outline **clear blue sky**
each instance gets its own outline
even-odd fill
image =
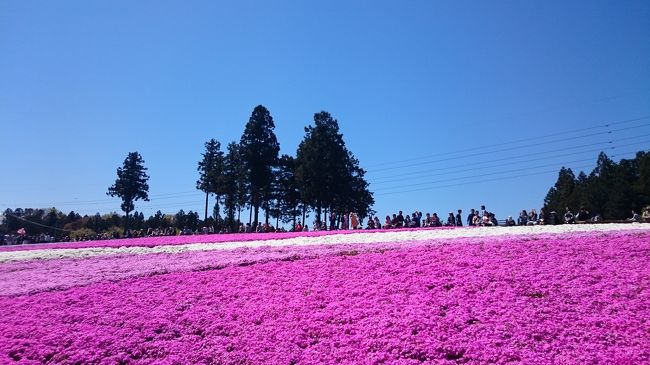
[[[2,173],[0,180],[0,208],[54,206],[83,213],[119,211],[119,200],[105,195],[128,151],[140,151],[149,169],[151,202],[135,204],[146,216],[154,212],[203,211],[202,194],[195,191],[196,167],[206,139],[217,138],[224,145],[239,138],[254,106],[262,103],[271,111],[283,153],[293,154],[315,112],[326,110],[338,119],[347,145],[367,170],[380,216],[399,210],[446,213],[461,207],[465,211],[484,204],[501,218],[540,205],[561,166],[592,170],[599,147],[616,146],[614,159],[632,156],[632,151],[650,148],[650,118],[604,127],[606,123],[650,116],[650,1],[323,1],[319,3],[304,1],[0,1],[0,6],[0,117]]]

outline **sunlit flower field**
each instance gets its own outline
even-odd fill
[[[0,363],[38,364],[412,364],[429,363],[454,364],[518,363],[531,364],[650,364],[650,224],[623,224],[617,225],[435,229],[332,233],[189,236],[0,248]]]

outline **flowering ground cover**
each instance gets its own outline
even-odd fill
[[[352,242],[327,245],[245,248],[205,251],[17,261],[0,264],[0,307],[0,363],[277,364],[418,364],[422,363],[633,364],[650,363],[650,229],[634,229],[625,231],[486,236],[380,242]]]
[[[339,235],[361,233],[387,232],[380,230],[338,230],[336,231],[287,232],[277,233],[246,233],[224,234],[188,235],[147,237],[123,239],[70,242],[35,244],[31,244],[8,246],[0,246],[0,252],[7,251],[39,250],[46,249],[72,249],[106,247],[114,248],[123,247],[154,247],[166,245],[181,245],[195,243],[243,242],[261,240],[272,240],[289,239],[299,237],[308,237],[308,238],[332,235]],[[404,228],[399,230],[403,232],[429,230],[446,230],[453,229],[456,227],[438,227],[434,228]]]

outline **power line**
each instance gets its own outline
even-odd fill
[[[38,226],[55,230],[65,232],[72,232],[71,230],[67,230],[51,226],[49,226],[31,221],[21,217],[14,215],[15,214],[3,213],[7,216],[10,216],[19,220]]]
[[[445,185],[438,185],[434,186],[415,189],[410,189],[406,190],[396,191],[380,192],[375,195],[379,196],[401,194],[406,193],[424,191],[429,191],[435,189],[460,186],[467,185],[477,184],[479,183],[497,181],[538,175],[552,173],[556,173],[559,171],[556,169],[554,170],[550,170],[539,172],[509,176],[500,177],[496,178],[464,182]],[[576,166],[575,168],[579,169],[588,168],[594,165],[588,165]],[[629,151],[618,155],[637,152],[635,151]],[[616,157],[613,154],[612,157]],[[479,177],[479,175],[473,177]]]
[[[646,134],[637,136],[624,138],[620,138],[616,140],[605,141],[577,146],[572,146],[560,149],[554,149],[557,151],[570,150],[578,148],[601,145],[612,144],[616,141],[617,142],[650,136],[650,134]],[[540,154],[540,151],[526,154],[495,159],[491,159],[487,161],[482,161],[470,163],[463,163],[464,166],[479,165],[491,162],[502,161],[521,158],[527,156],[535,156]],[[457,166],[446,166],[448,167],[443,167],[431,169],[428,168],[410,172],[404,172],[400,173],[400,176],[416,175],[422,175],[423,172],[436,171],[459,168]],[[436,161],[431,161],[416,165],[410,165],[413,166],[420,166],[423,164],[432,164],[444,161],[453,160],[456,158],[452,158],[450,159],[444,159]],[[392,175],[390,176],[381,176],[374,178],[369,178],[370,181],[375,181],[385,179],[391,179]],[[629,144],[618,146],[621,147],[642,143],[638,142],[633,144]],[[487,152],[480,154],[481,155],[487,154]],[[478,154],[474,154],[478,156]]]
[[[502,180],[513,179],[523,177],[539,175],[551,173],[557,173],[557,170],[550,170],[546,171],[533,173],[511,176],[489,179],[455,184],[443,185],[427,188],[423,188],[407,190],[391,192],[380,193],[376,194],[379,196],[399,194],[412,192],[425,191],[450,187],[454,187],[459,186],[476,184],[486,182],[498,181]],[[589,166],[586,165],[578,168],[585,168]]]
[[[517,146],[491,151],[484,151],[468,154],[461,156],[447,158],[434,161],[424,162],[422,163],[434,163],[444,161],[451,161],[471,157],[480,156],[488,153],[492,154],[501,152],[510,151],[518,149],[534,147],[542,145],[546,145],[559,142],[563,142],[571,140],[581,139],[587,137],[606,134],[611,134],[615,132],[643,127],[650,126],[650,123],[637,126],[605,131],[561,139],[537,143],[525,146]],[[399,169],[417,166],[421,166],[422,162],[417,164],[410,164],[373,170],[369,172],[383,171]],[[443,155],[447,155],[444,153],[437,156]]]
[[[579,132],[583,131],[587,128],[579,128],[571,130],[549,134],[541,136],[532,137],[516,140],[506,142],[475,147],[480,149],[485,148],[495,147],[512,144],[536,140]],[[430,158],[431,157],[442,156],[465,152],[464,150],[459,150],[455,151],[447,152],[441,154],[429,155],[400,160],[379,163],[367,166],[368,167],[381,166],[395,164],[412,161]],[[610,126],[630,123],[641,120],[650,119],[650,115],[646,115],[641,117],[616,121],[603,124],[592,127],[593,128],[609,128]],[[378,169],[373,171],[379,171]]]
[[[504,166],[508,166],[519,163],[553,159],[559,157],[567,157],[566,153],[551,156],[545,155],[541,157],[531,159],[527,159],[523,161],[512,161],[524,157],[540,155],[538,153],[529,154],[477,162],[476,163],[464,164],[461,166],[449,166],[403,174],[396,178],[379,178],[371,182],[372,185],[378,185],[392,182],[405,181],[417,178],[436,176],[456,173],[460,172],[471,171]],[[627,147],[642,144],[647,145],[650,141],[643,141],[632,143],[612,146],[612,141],[587,145],[594,145],[607,144],[610,146],[593,149],[578,151],[574,151],[572,155],[582,154],[589,152],[597,152],[605,150],[614,150],[618,148]],[[466,166],[473,166],[500,161],[508,161],[504,163],[496,164],[487,166],[475,167],[467,169]],[[442,171],[455,170],[460,168],[462,169],[457,171],[441,172],[431,174],[430,171]],[[555,151],[574,150],[574,146],[569,148],[559,149]],[[634,139],[644,136],[626,138],[627,139]],[[648,133],[646,136],[650,136]]]
[[[436,183],[452,181],[468,179],[479,177],[498,175],[508,173],[522,171],[526,171],[541,168],[553,166],[557,166],[559,163],[550,163],[552,164],[538,165],[540,166],[527,167],[502,171],[493,172],[482,174],[451,178],[433,181],[429,181],[420,183],[409,184],[409,186],[421,186]],[[578,162],[593,161],[592,157],[587,159],[582,159],[570,161],[566,161],[561,164],[575,163]],[[395,189],[395,187],[387,187],[386,190]],[[383,189],[379,189],[380,192]]]

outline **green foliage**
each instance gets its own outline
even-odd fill
[[[258,222],[259,207],[270,198],[273,179],[274,178],[272,169],[277,163],[278,155],[280,147],[274,132],[275,125],[272,117],[267,109],[263,105],[258,105],[253,111],[251,116],[246,126],[240,142],[240,150],[242,158],[242,163],[246,176],[246,184],[249,200],[254,209],[254,225]]]
[[[314,115],[314,125],[306,127],[304,140],[299,145],[296,158],[295,176],[303,201],[315,208],[317,220],[321,220],[321,210],[328,207],[341,214],[354,210],[362,219],[372,212],[370,208],[375,202],[369,189],[369,185],[364,177],[366,171],[359,167],[359,162],[346,147],[342,135],[339,131],[338,121],[332,118],[328,112],[323,111]]]
[[[246,176],[244,168],[240,145],[232,141],[227,147],[228,151],[225,158],[224,169],[223,189],[225,214],[225,223],[231,232],[235,231],[238,227],[235,218],[236,211],[246,204]]]
[[[295,176],[296,162],[295,158],[285,154],[279,160],[278,168],[275,171],[275,202],[274,207],[275,213],[284,223],[295,222],[300,202],[300,192]]]
[[[95,235],[95,231],[92,230],[87,228],[82,228],[72,231],[69,236],[73,240],[85,240]]]
[[[149,201],[148,194],[149,187],[147,182],[149,177],[146,173],[147,168],[144,165],[144,161],[138,152],[130,152],[124,161],[123,166],[117,169],[117,178],[114,184],[109,187],[107,194],[112,197],[118,196],[122,199],[121,209],[125,212],[128,218],[129,213],[134,210],[134,202],[141,199],[145,201]]]
[[[650,203],[650,154],[641,150],[634,159],[624,159],[617,163],[613,161],[603,152],[599,154],[595,169],[587,176],[583,171],[575,178],[572,171],[563,167],[559,173],[557,182],[549,191],[544,201],[546,206],[551,210],[562,212],[566,206],[574,211],[583,206],[593,213],[600,213],[604,219],[617,220],[630,217],[632,208],[640,213],[642,208]]]
[[[214,139],[212,139],[205,143],[205,151],[202,155],[202,160],[198,162],[199,179],[196,184],[198,189],[206,193],[206,200],[205,219],[207,217],[208,194],[215,194],[217,197],[215,218],[218,214],[219,210],[219,201],[224,189],[224,154],[221,150],[221,146],[220,142]]]

